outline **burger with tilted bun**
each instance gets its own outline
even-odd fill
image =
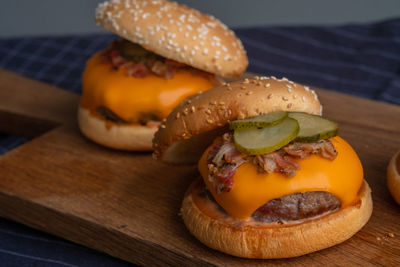
[[[240,76],[248,65],[246,54],[240,41],[225,25],[213,17],[177,3],[164,0],[135,0],[131,1],[107,1],[99,5],[96,12],[96,23],[122,37],[114,41],[107,49],[99,52],[89,59],[83,74],[82,96],[78,112],[79,125],[83,134],[97,143],[113,148],[127,150],[151,150],[151,140],[161,121],[183,100],[190,95],[207,90],[221,83],[221,77],[231,77]]]
[[[257,77],[227,84],[188,98],[171,113],[155,135],[153,143],[155,158],[172,163],[197,163],[200,177],[193,182],[184,197],[181,212],[185,225],[196,238],[209,247],[238,257],[267,259],[295,257],[323,249],[343,242],[359,231],[369,220],[372,210],[371,191],[363,176],[363,168],[355,151],[345,140],[338,136],[338,124],[322,116],[322,107],[315,92],[308,87],[283,79],[272,77]],[[184,110],[194,110],[186,114]]]

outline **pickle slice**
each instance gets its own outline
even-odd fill
[[[143,47],[139,45],[126,40],[122,40],[122,41],[118,43],[118,49],[123,57],[133,61],[138,62],[144,59],[150,52],[143,48]]]
[[[284,146],[290,142],[295,139],[299,131],[299,126],[298,122],[294,119],[286,117],[281,123],[269,127],[258,129],[253,128],[247,129],[239,129],[234,131],[234,141],[237,148],[240,152],[252,155],[263,154],[269,153],[274,151]]]
[[[274,112],[257,116],[241,120],[237,120],[229,122],[230,129],[236,130],[237,129],[259,128],[263,128],[275,125],[283,121],[288,115],[288,113],[284,111],[277,111],[279,112]]]
[[[336,136],[338,132],[338,125],[337,123],[317,115],[313,115],[305,113],[301,113],[293,112],[294,113],[289,113],[289,117],[297,120],[300,126],[300,130],[297,137],[296,137],[295,141],[300,142],[315,142],[319,140],[324,139],[330,138]]]

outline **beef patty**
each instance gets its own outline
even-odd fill
[[[328,212],[332,212],[339,209],[341,207],[341,203],[338,198],[329,193],[317,191],[318,192],[312,192],[298,193],[271,200],[256,210],[252,215],[253,219],[260,222],[271,223],[275,222],[278,223],[282,223],[285,221],[292,221],[305,219],[317,216]],[[220,207],[211,194],[206,188],[206,196],[217,205],[222,212],[226,212]]]
[[[341,204],[338,198],[327,192],[321,192],[312,192],[298,193],[281,197],[270,201],[255,211],[252,216],[255,220],[265,222],[278,222],[304,219],[320,215],[329,211],[334,211],[340,208]]]
[[[156,121],[154,122],[161,121],[159,117],[152,113],[142,113],[138,116],[137,121],[127,121],[123,119],[116,114],[111,110],[106,107],[102,106],[96,108],[99,115],[103,117],[104,119],[112,122],[121,124],[132,123],[138,123],[141,125],[145,125],[151,121]]]

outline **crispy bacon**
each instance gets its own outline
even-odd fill
[[[124,66],[127,68],[127,72],[129,76],[140,78],[146,77],[149,73],[149,69],[147,68],[145,64],[141,63],[136,63],[130,62]]]
[[[242,164],[248,161],[248,156],[238,151],[232,142],[230,134],[225,134],[221,137],[223,138],[219,138],[214,142],[214,146],[210,150],[208,156],[208,166],[210,173],[209,179],[214,183],[217,192],[229,192],[233,185],[233,177],[235,173],[237,168]]]
[[[284,147],[284,151],[288,154],[292,156],[302,158],[306,158],[310,156],[312,154],[318,154],[323,157],[332,160],[336,158],[337,154],[337,152],[334,147],[332,143],[328,140],[320,140],[320,141],[313,143],[292,143]]]
[[[291,143],[276,151],[262,155],[250,156],[242,153],[236,149],[232,139],[232,134],[228,133],[216,139],[208,154],[207,161],[209,172],[209,180],[214,183],[217,192],[229,192],[233,185],[233,177],[238,167],[242,164],[248,162],[252,162],[258,166],[260,173],[267,173],[278,172],[290,177],[294,177],[300,168],[299,164],[297,163],[296,158],[305,158],[313,154],[332,160],[336,158],[337,154],[334,145],[328,140],[323,140],[313,143]]]
[[[277,151],[261,155],[257,155],[254,159],[254,163],[259,166],[259,172],[267,172],[265,173],[279,172],[284,174],[289,177],[295,176],[297,171],[300,167],[293,157],[283,154],[282,151]]]
[[[101,59],[103,63],[109,63],[116,69],[123,67],[127,70],[127,74],[130,76],[141,78],[145,77],[151,73],[157,75],[166,79],[172,78],[175,72],[180,68],[189,68],[186,64],[182,63],[169,59],[167,59],[157,55],[149,54],[153,56],[144,57],[138,62],[128,59],[122,56],[118,49],[118,41],[114,41],[106,51],[101,55]]]
[[[151,67],[150,67],[152,72],[167,79],[173,78],[172,77],[176,70],[176,67],[171,65],[169,65],[159,60],[156,60],[156,61],[152,63]]]
[[[126,61],[121,55],[117,49],[115,49],[110,52],[109,57],[113,66],[118,68],[122,66]]]

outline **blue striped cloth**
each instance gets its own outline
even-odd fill
[[[258,27],[237,29],[236,32],[247,50],[250,62],[249,71],[279,77],[285,77],[298,82],[368,98],[396,104],[400,104],[400,18],[369,25],[353,25],[322,27]],[[81,91],[81,74],[86,60],[95,52],[106,47],[116,37],[109,34],[99,35],[0,39],[0,67],[77,93]],[[4,219],[0,219],[0,266],[124,266],[129,264],[119,260],[72,243]],[[5,152],[27,141],[28,139],[0,134],[0,155]]]

